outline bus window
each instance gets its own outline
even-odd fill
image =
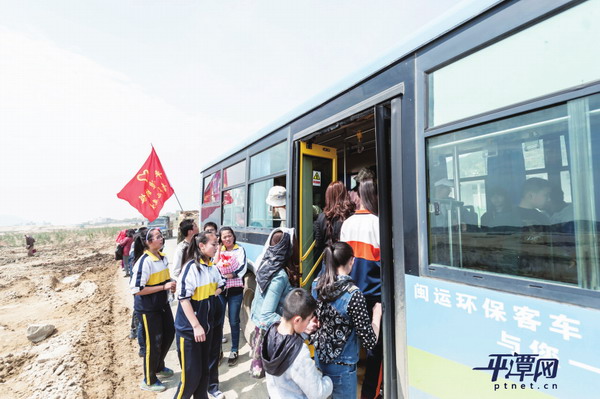
[[[220,206],[219,202],[221,197],[221,171],[218,171],[204,178],[203,184],[204,182],[201,210],[201,220],[205,222],[211,221],[219,224],[219,212]]]
[[[238,185],[243,184],[246,180],[246,162],[245,160],[223,170],[223,187],[224,189]]]
[[[218,171],[205,178],[204,179],[203,203],[209,203],[218,202],[220,199],[220,191],[221,187],[220,185],[221,181],[220,177],[222,172]]]
[[[284,141],[274,146],[255,155],[251,156],[250,161],[250,179],[252,180],[287,170],[288,155],[287,142]]]
[[[222,221],[221,226],[240,227],[245,227],[245,187],[239,187],[229,190],[223,191]]]
[[[246,227],[246,214],[245,210],[246,194],[245,186],[235,187],[245,183],[246,177],[246,161],[244,160],[223,170],[223,180],[222,205],[221,226],[242,227]]]
[[[599,12],[598,2],[587,1],[519,32],[447,65],[429,74],[429,99],[428,126],[436,126],[563,90],[597,80],[600,66],[600,57],[590,48],[595,48],[597,39],[600,34],[600,26],[596,23]],[[502,82],[502,88],[498,87],[498,82]]]
[[[274,186],[279,186],[286,187],[286,179],[284,175],[279,177],[273,178],[250,184],[249,187],[249,215],[248,226],[251,227],[272,229],[272,228],[281,226],[282,220],[286,219],[288,215],[281,215],[266,203],[266,199],[270,189]]]
[[[559,282],[596,290],[600,290],[600,252],[596,237],[600,215],[600,95],[594,95],[542,110],[427,139],[429,261],[433,264],[491,272]]]
[[[283,214],[285,209],[275,209],[269,206],[265,201],[272,186],[280,186],[287,187],[285,175],[264,179],[264,177],[276,174],[284,174],[287,168],[288,156],[287,142],[284,141],[250,157],[250,175],[249,194],[248,217],[248,227],[263,228],[271,229],[275,227],[279,227],[288,216]],[[265,180],[255,181],[261,178]]]

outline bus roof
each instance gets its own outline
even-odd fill
[[[208,163],[202,170],[203,171],[210,168],[247,147],[265,136],[278,130],[339,95],[347,91],[384,69],[457,27],[465,23],[489,9],[506,0],[463,0],[445,13],[429,22],[413,34],[407,37],[404,41],[391,51],[372,63],[364,66],[299,106],[288,112],[230,149],[219,154]]]

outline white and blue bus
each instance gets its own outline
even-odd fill
[[[313,222],[324,205],[324,193],[331,180],[342,180],[350,190],[354,183],[352,177],[363,167],[372,167],[377,172],[383,286],[384,394],[385,398],[538,398],[587,399],[600,397],[600,106],[600,0],[479,0],[468,4],[400,46],[397,51],[259,133],[245,145],[238,146],[203,171],[202,220],[233,227],[251,259],[255,258],[272,228],[280,223],[264,200],[273,185],[287,187],[287,224],[299,233],[301,286],[311,284],[322,255],[314,251]],[[252,297],[250,282],[245,303]]]

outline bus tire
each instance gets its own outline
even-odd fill
[[[240,314],[240,328],[243,335],[247,342],[250,343],[252,334],[255,326],[251,320],[250,314],[251,310],[251,305],[253,300],[256,287],[256,279],[254,273],[248,270],[244,276],[244,287],[242,304]]]

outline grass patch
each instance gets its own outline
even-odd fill
[[[30,234],[36,240],[35,245],[51,245],[67,243],[89,242],[99,240],[105,240],[113,243],[119,232],[127,227],[112,227],[103,227],[85,228],[66,230],[45,231]],[[0,246],[5,247],[16,247],[25,246],[25,242],[24,233],[0,233]]]

